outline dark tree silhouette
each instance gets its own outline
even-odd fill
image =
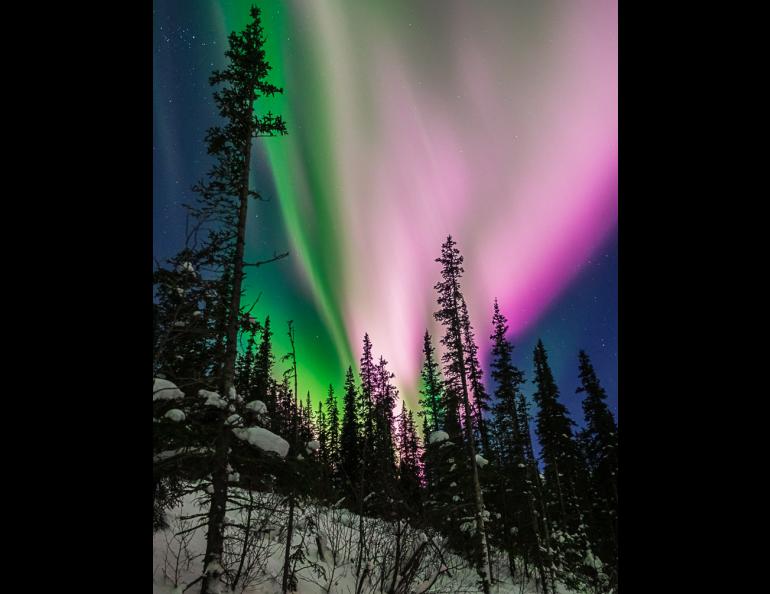
[[[606,393],[600,384],[593,367],[587,354],[581,350],[579,356],[581,385],[576,392],[585,394],[582,405],[585,418],[585,428],[581,435],[590,475],[590,497],[593,520],[592,526],[592,540],[600,557],[605,563],[616,564],[617,560],[617,467],[618,429],[612,414],[606,403]]]
[[[485,515],[483,497],[478,474],[478,467],[472,431],[474,417],[470,404],[466,357],[467,347],[464,343],[462,308],[464,300],[461,291],[460,280],[464,271],[462,266],[463,258],[450,235],[443,245],[441,255],[436,261],[442,265],[441,275],[443,279],[434,286],[438,293],[439,310],[433,315],[445,328],[445,334],[441,341],[446,350],[442,359],[444,363],[444,374],[450,393],[457,394],[463,413],[463,425],[465,433],[465,446],[473,493],[473,501],[475,524],[475,553],[476,567],[484,594],[489,594],[491,577],[489,552],[485,524]]]

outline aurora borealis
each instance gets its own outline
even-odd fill
[[[433,321],[440,245],[451,232],[465,258],[464,290],[482,354],[486,355],[494,297],[508,318],[517,363],[528,372],[533,342],[542,335],[565,398],[573,398],[579,347],[587,349],[617,411],[617,1],[434,1],[274,0],[261,2],[273,79],[286,93],[256,107],[284,115],[290,135],[264,141],[257,154],[253,185],[271,200],[250,205],[247,261],[289,249],[290,259],[248,272],[246,302],[261,294],[255,315],[272,317],[277,355],[286,351],[285,322],[293,318],[297,332],[301,395],[310,390],[315,402],[332,382],[339,393],[346,366],[357,361],[363,332],[369,332],[377,355],[385,356],[408,406],[416,402],[423,332],[427,326],[438,344],[439,332]],[[185,218],[178,203],[191,200],[190,186],[209,169],[202,137],[215,121],[207,75],[222,64],[227,33],[246,24],[251,1],[154,1],[154,170],[155,254],[163,258],[180,247]]]

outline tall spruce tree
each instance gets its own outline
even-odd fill
[[[273,410],[274,402],[272,402],[269,394],[269,390],[275,358],[272,351],[272,332],[270,326],[270,319],[267,315],[261,329],[261,336],[254,362],[253,390],[249,397],[255,400],[259,400],[266,403],[269,410]]]
[[[399,489],[405,505],[405,509],[412,513],[417,514],[421,505],[420,478],[419,445],[414,423],[414,418],[411,410],[407,411],[404,401],[402,404],[402,409],[398,419],[399,469]]]
[[[254,112],[254,101],[283,91],[266,80],[271,69],[264,52],[265,39],[259,9],[253,6],[250,12],[251,20],[241,33],[232,32],[228,38],[227,64],[224,70],[212,72],[210,85],[221,87],[214,94],[214,101],[225,125],[210,128],[206,137],[208,153],[216,159],[207,181],[201,182],[193,189],[199,194],[199,206],[194,213],[200,221],[216,221],[220,226],[217,232],[210,234],[210,241],[218,246],[219,264],[229,272],[232,283],[229,293],[229,305],[219,386],[224,398],[231,399],[234,391],[235,367],[238,349],[238,333],[242,318],[240,303],[245,266],[244,257],[248,198],[258,198],[259,194],[249,187],[253,141],[258,137],[286,134],[286,127],[282,118],[271,113],[259,115]],[[218,428],[212,463],[213,492],[208,519],[207,543],[204,563],[207,570],[202,582],[202,594],[217,590],[222,572],[222,560],[228,476],[228,451],[230,447],[230,429],[225,423],[227,409],[221,410],[215,423]]]
[[[359,467],[358,487],[364,489],[364,483],[376,473],[376,463],[374,450],[375,446],[375,405],[374,401],[377,378],[377,370],[374,362],[373,347],[369,336],[366,332],[363,339],[363,348],[361,357],[359,361],[359,370],[360,384],[358,409],[359,413],[359,423],[361,434],[359,456],[361,460]]]
[[[555,592],[554,580],[551,555],[550,523],[545,502],[544,489],[537,461],[534,454],[530,425],[531,417],[529,413],[529,405],[523,393],[519,392],[517,398],[517,404],[516,408],[519,426],[518,432],[521,437],[524,451],[526,470],[526,477],[525,481],[530,513],[532,518],[532,530],[530,534],[534,536],[537,542],[533,543],[532,559],[538,569],[540,581],[544,594],[547,594],[549,579],[552,585],[551,589]]]
[[[393,412],[397,396],[397,389],[392,385],[391,380],[395,376],[387,368],[387,361],[381,356],[376,367],[376,375],[377,379],[373,396],[374,402],[375,425],[374,430],[374,453],[376,464],[376,472],[372,478],[372,488],[391,499],[395,496],[395,488],[397,476],[396,467],[396,454],[393,440],[394,428]]]
[[[617,508],[618,428],[606,402],[607,395],[598,378],[587,354],[581,350],[579,354],[579,365],[581,385],[576,392],[585,394],[582,404],[585,420],[585,428],[581,435],[590,476],[590,497],[593,520],[591,527],[592,541],[600,558],[605,562],[613,565],[617,564]]]
[[[420,415],[424,420],[424,424],[427,428],[424,438],[428,439],[428,432],[437,432],[444,426],[444,409],[441,390],[442,382],[439,370],[439,365],[436,361],[430,335],[426,328],[423,349],[424,360],[421,373],[422,388],[419,393],[423,396],[419,401],[421,408]]]
[[[348,367],[344,384],[343,413],[340,438],[340,476],[343,493],[349,500],[354,499],[359,479],[360,467],[359,434],[359,419],[357,390],[352,367]]]
[[[467,346],[464,342],[462,311],[463,297],[461,291],[460,280],[464,271],[462,266],[463,258],[450,235],[443,245],[441,255],[436,261],[442,265],[441,275],[443,279],[434,285],[438,293],[439,310],[433,315],[445,328],[445,334],[441,341],[446,350],[443,356],[444,366],[444,374],[451,391],[457,394],[463,415],[463,423],[467,464],[470,472],[468,483],[472,486],[472,491],[475,526],[475,543],[473,553],[482,591],[486,594],[490,593],[491,565],[485,523],[485,511],[472,430],[474,417],[470,402],[466,356]]]
[[[530,552],[523,544],[532,542],[529,532],[532,525],[526,481],[526,463],[516,403],[516,397],[524,380],[523,373],[513,365],[511,357],[513,347],[506,338],[507,326],[505,317],[500,311],[497,300],[495,300],[493,320],[491,376],[496,385],[494,393],[496,402],[493,411],[496,479],[492,504],[501,515],[501,521],[497,524],[496,537],[508,555],[510,573],[514,575],[516,567],[515,556],[525,557]]]
[[[559,400],[559,391],[550,368],[543,342],[539,340],[534,351],[535,381],[538,387],[533,397],[539,408],[537,416],[537,433],[541,447],[544,481],[543,487],[548,517],[551,523],[551,535],[559,544],[559,557],[567,569],[580,568],[587,549],[587,535],[585,490],[586,486],[586,470],[579,446],[573,434],[573,421],[569,418],[566,408]]]
[[[328,452],[327,456],[332,486],[332,490],[336,492],[339,486],[340,443],[340,427],[339,412],[332,385],[330,383],[325,405],[325,411],[327,426],[327,448]]]
[[[471,324],[466,302],[463,297],[460,304],[460,317],[462,330],[468,381],[473,397],[474,432],[481,451],[487,458],[493,458],[493,453],[490,449],[489,437],[485,415],[490,409],[488,395],[482,381],[483,373],[478,357],[478,347],[475,340],[475,335]]]

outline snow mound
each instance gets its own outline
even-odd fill
[[[185,415],[183,411],[178,409],[170,409],[165,413],[164,417],[169,419],[174,422],[181,422],[185,420]]]
[[[198,393],[201,398],[205,398],[206,400],[204,404],[206,406],[212,406],[223,409],[227,407],[227,402],[220,397],[218,393],[202,389]]]
[[[431,433],[429,440],[430,444],[443,442],[449,439],[449,435],[443,431],[438,431]]]
[[[240,415],[236,414],[232,414],[226,419],[225,423],[228,425],[236,425],[243,424],[243,420]]]
[[[251,427],[243,429],[233,429],[233,433],[237,438],[248,442],[264,451],[274,452],[283,458],[287,455],[289,448],[288,442],[279,436],[266,429],[259,427]]]
[[[167,400],[180,399],[184,398],[184,393],[180,390],[179,390],[175,384],[167,380],[158,378],[154,378],[153,389],[153,401],[160,400]]]
[[[246,409],[251,410],[261,415],[267,413],[267,408],[264,402],[259,400],[255,400],[250,402],[245,405]]]

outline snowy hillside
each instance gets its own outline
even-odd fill
[[[397,594],[454,593],[474,593],[480,591],[477,573],[464,560],[448,552],[439,536],[412,529],[404,521],[391,523],[359,516],[339,507],[322,507],[308,505],[298,507],[291,553],[298,594],[355,594],[357,589],[356,568],[365,576],[359,594],[393,592]],[[231,496],[244,502],[242,510],[228,508],[224,567],[227,584],[221,584],[221,592],[230,592],[232,581],[238,579],[234,592],[250,594],[280,594],[285,551],[286,511],[278,494],[252,493],[235,489]],[[205,550],[205,528],[195,528],[206,519],[206,510],[190,495],[185,498],[182,505],[168,513],[170,527],[153,535],[153,594],[180,594],[185,591],[198,594]],[[500,594],[535,594],[535,583],[522,578],[522,567],[514,580],[510,580],[507,557],[496,554],[493,564],[495,582],[491,591]],[[358,546],[360,530],[366,544],[359,561]],[[393,569],[397,559],[398,567],[395,577]]]

